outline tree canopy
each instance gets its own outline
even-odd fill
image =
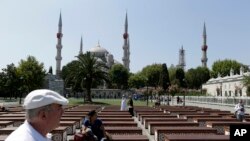
[[[230,70],[233,69],[234,73],[239,74],[240,72],[240,68],[243,67],[245,72],[246,71],[250,69],[245,65],[236,61],[237,60],[224,59],[226,60],[219,60],[214,62],[212,66],[211,74],[211,78],[212,77],[216,78],[218,75],[219,73],[221,77],[223,77],[229,75],[230,75]]]
[[[119,64],[116,64],[112,66],[109,72],[110,78],[113,85],[114,86],[115,84],[115,88],[122,89],[127,89],[128,87],[129,72],[128,71],[123,65]]]

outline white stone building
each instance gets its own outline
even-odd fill
[[[230,76],[221,77],[219,74],[217,78],[212,78],[208,80],[205,84],[202,85],[202,89],[206,89],[206,93],[209,95],[214,96],[233,97],[247,97],[246,90],[247,89],[243,84],[244,75],[249,76],[250,76],[250,72],[243,72],[243,68],[240,69],[240,74],[234,74],[234,72],[231,68],[230,72]]]

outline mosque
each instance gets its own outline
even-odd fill
[[[56,44],[57,53],[55,58],[56,60],[56,73],[55,75],[51,74],[48,74],[45,79],[45,87],[52,90],[56,91],[60,93],[64,93],[64,82],[61,78],[61,62],[62,58],[61,53],[63,45],[62,44],[62,39],[63,35],[62,30],[62,17],[60,12],[59,18],[58,29],[58,33],[56,34],[57,40],[57,46]],[[113,54],[112,54],[105,49],[106,48],[101,47],[100,43],[98,42],[97,46],[94,47],[89,50],[89,52],[93,54],[97,59],[97,61],[101,61],[103,62],[110,68],[115,64],[122,64],[114,58]],[[124,67],[127,68],[128,71],[130,71],[130,66],[129,68],[130,62],[130,46],[129,42],[128,25],[128,21],[127,14],[126,12],[125,21],[125,30],[123,36],[124,43],[122,49],[123,47],[123,57],[122,59]],[[83,54],[83,41],[81,36],[80,47],[80,49],[79,54]],[[117,96],[121,95],[122,92],[118,91],[116,92],[120,94]]]

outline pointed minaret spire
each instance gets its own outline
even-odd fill
[[[206,36],[207,38],[206,30],[206,26],[204,21],[203,34],[203,41],[204,43],[202,44],[206,45]]]
[[[185,60],[185,50],[183,48],[183,44],[181,48],[179,51],[179,62],[178,66],[184,70],[186,65]]]
[[[128,33],[128,22],[127,13],[126,11],[125,24],[125,33]]]
[[[79,55],[82,54],[83,54],[83,44],[82,37],[81,35],[80,48]]]
[[[61,63],[62,57],[61,57],[62,41],[62,35],[63,37],[62,30],[62,20],[61,13],[60,11],[59,22],[58,27],[57,40],[57,44],[56,46],[57,50],[57,54],[55,60],[56,58],[56,75],[58,79],[60,78],[61,70]]]
[[[124,42],[123,48],[124,52],[123,54],[123,58],[122,61],[123,59],[123,64],[125,68],[127,68],[128,71],[130,71],[129,65],[130,63],[130,54],[129,47],[130,49],[129,45],[129,41],[128,26],[128,22],[127,13],[126,11],[125,24],[125,33],[123,34]]]
[[[207,67],[207,59],[208,61],[207,54],[207,47],[208,49],[207,42],[206,27],[205,23],[204,21],[203,34],[203,38],[202,53],[202,60],[201,58],[202,65],[203,67]]]
[[[58,26],[61,27],[62,27],[62,21],[61,14],[61,10],[60,12],[59,22]]]

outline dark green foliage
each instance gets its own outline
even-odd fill
[[[124,66],[120,64],[115,64],[117,65],[113,65],[110,70],[109,73],[111,81],[114,87],[114,88],[123,89],[127,89],[128,87],[129,72],[128,71]]]
[[[169,75],[167,67],[168,66],[164,63],[163,65],[162,63],[162,67],[160,75],[159,83],[163,90],[166,91],[171,84],[170,85]]]
[[[64,68],[62,77],[66,80],[66,82],[70,84],[74,89],[81,89],[82,91],[86,89],[87,93],[86,98],[86,102],[92,102],[91,93],[91,88],[93,88],[94,83],[103,85],[103,83],[104,81],[109,82],[109,77],[107,72],[108,68],[103,62],[97,61],[97,60],[94,56],[94,55],[89,52],[85,53],[87,54],[81,54],[78,56],[76,57],[79,59],[74,62],[69,63],[66,68]]]
[[[162,68],[161,69],[162,65],[160,64],[152,64],[154,65],[149,65],[143,68],[141,72],[141,75],[146,77],[147,79],[147,85],[151,87],[155,87],[155,88],[159,86],[159,82],[161,70]]]
[[[137,88],[138,89],[146,86],[146,77],[141,74],[142,73],[136,73],[138,74],[131,75],[129,78],[128,83],[130,88]]]
[[[200,89],[201,85],[206,82],[210,79],[210,73],[208,68],[202,67],[196,67],[198,68],[194,69],[193,68],[188,70],[185,77],[186,77],[185,79],[187,83],[188,88],[195,89]]]
[[[184,87],[186,86],[185,81],[185,73],[183,69],[181,68],[177,68],[176,73],[176,78],[179,82],[179,85],[178,86],[183,88]]]
[[[241,65],[244,69],[244,71],[246,71],[250,69],[245,65],[234,60],[224,59],[226,60],[219,60],[214,62],[212,66],[211,77],[217,78],[215,77],[219,76],[217,75],[220,74],[222,78],[223,77],[229,75],[230,75],[230,70],[233,69],[235,74],[239,74],[240,73],[240,69]]]

